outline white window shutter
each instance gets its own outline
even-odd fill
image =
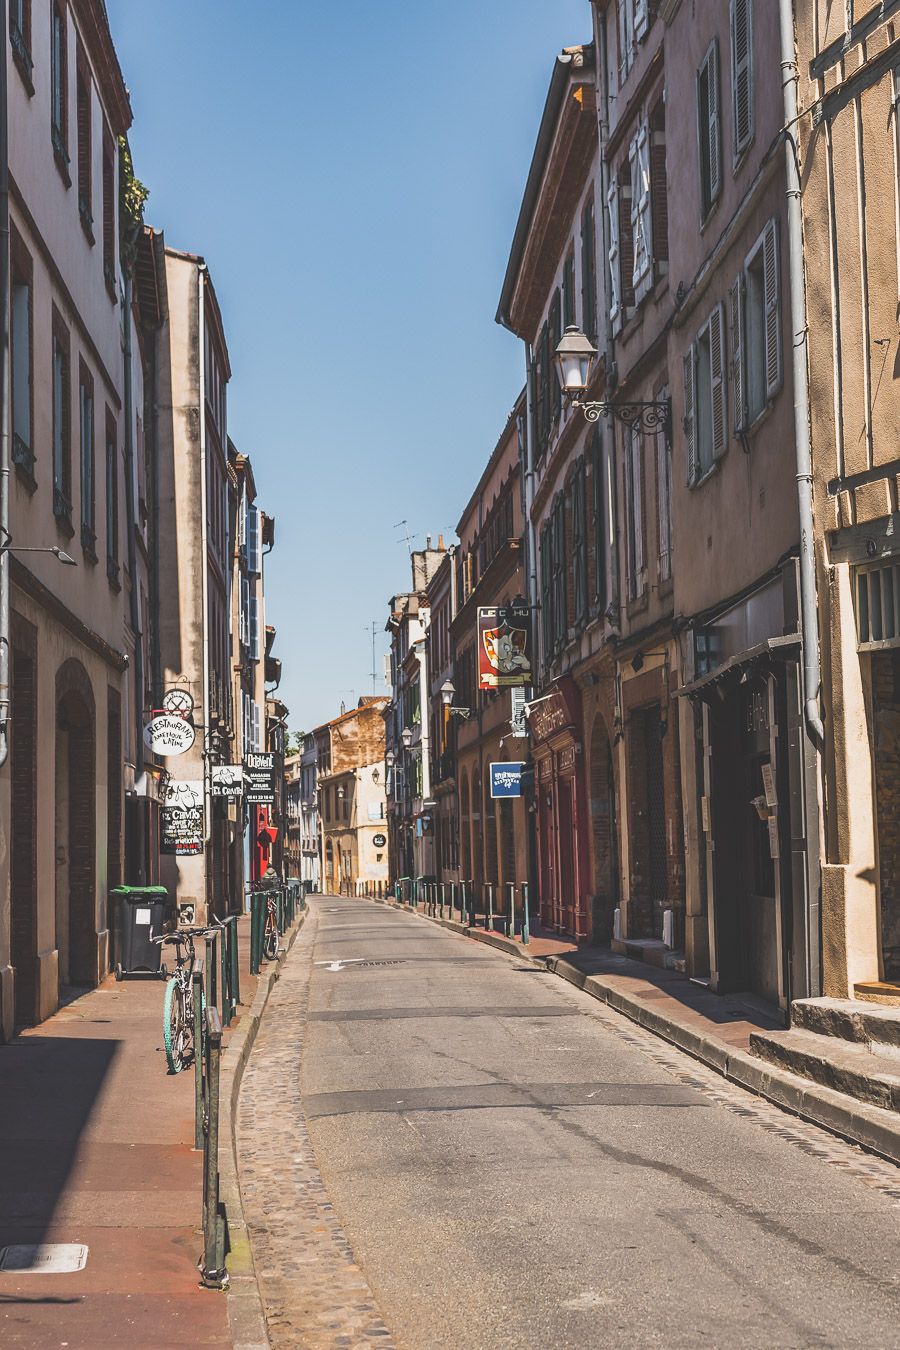
[[[636,427],[631,430],[631,451],[630,455],[633,486],[634,535],[635,595],[641,594],[640,580],[644,566],[643,531],[642,474],[642,435]]]
[[[766,398],[772,398],[781,386],[781,345],[779,287],[779,252],[776,220],[771,220],[764,231],[763,247],[765,314]]]
[[[634,259],[633,280],[635,287],[651,272],[653,258],[650,153],[650,136],[648,123],[644,120],[633,142],[634,155],[632,161],[632,222],[634,246]]]
[[[649,13],[648,0],[633,0],[634,6],[634,35],[636,40],[642,41],[648,31],[649,25]]]
[[[241,494],[238,521],[238,543],[239,547],[245,546],[247,541],[247,512],[248,506],[245,486]]]
[[[260,511],[254,504],[247,507],[245,524],[247,548],[247,565],[250,572],[257,574],[261,571],[260,562]]]
[[[619,236],[619,212],[618,181],[612,177],[607,194],[608,224],[610,241],[608,255],[609,265],[610,299],[609,317],[615,323],[621,318],[621,294],[619,260],[620,253]]]
[[[745,428],[747,423],[745,367],[744,314],[744,281],[742,272],[735,281],[729,292],[731,352],[732,390],[734,409],[734,430],[740,434]]]
[[[668,438],[663,435],[656,435],[657,457],[657,497],[659,552],[659,574],[661,579],[667,579],[671,574],[670,554],[671,550],[670,502],[671,484]]]
[[[254,749],[258,751],[262,750],[260,705],[256,701],[252,701],[252,736]]]
[[[694,484],[699,477],[698,446],[695,412],[696,349],[693,343],[683,357],[684,391],[684,414],[683,425],[687,455],[687,481],[689,486]]]
[[[727,408],[727,397],[725,375],[725,337],[724,306],[720,303],[710,317],[710,371],[711,389],[710,402],[712,422],[712,453],[714,461],[719,458],[726,452],[728,441]]]
[[[640,189],[637,144],[637,135],[630,142],[628,154],[631,186],[630,211],[630,217],[632,244],[632,269],[631,284],[634,289],[640,280],[639,263],[640,250],[639,233],[640,228],[639,217]]]
[[[618,0],[619,75],[619,84],[623,84],[630,68],[631,38],[629,9],[634,0]]]
[[[754,118],[752,72],[752,0],[731,0],[732,78],[732,85],[734,136],[734,153],[736,158],[740,155],[752,139]]]
[[[710,48],[708,62],[708,129],[709,195],[711,203],[716,201],[720,193],[721,183],[721,148],[719,91],[720,87],[718,42],[714,42]]]

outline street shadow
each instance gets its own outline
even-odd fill
[[[40,1243],[45,1240],[61,1195],[65,1190],[87,1126],[120,1046],[113,1040],[75,1037],[26,1035],[0,1047],[0,1247],[18,1243]]]

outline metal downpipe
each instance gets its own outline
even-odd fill
[[[9,445],[10,395],[10,254],[7,60],[5,52],[0,65],[0,546],[0,670],[0,767],[6,763],[9,751],[8,723],[10,712],[10,533],[10,449]],[[8,28],[7,3],[3,0],[0,4],[0,19],[5,44]]]
[[[792,323],[792,359],[796,469],[800,526],[800,603],[803,652],[803,689],[805,722],[809,736],[818,751],[824,747],[824,727],[820,712],[821,667],[819,644],[813,528],[811,441],[810,435],[807,324],[799,154],[794,134],[798,113],[798,70],[796,60],[792,0],[779,0],[783,86],[789,282]]]

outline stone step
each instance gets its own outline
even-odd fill
[[[685,961],[685,952],[667,947],[661,939],[615,939],[611,940],[611,948],[614,952],[662,969],[675,969],[679,961]]]
[[[900,1111],[900,1059],[890,1055],[875,1054],[863,1043],[794,1027],[786,1032],[753,1033],[750,1038],[750,1050],[753,1055],[809,1080],[883,1109]]]
[[[791,1006],[791,1027],[864,1045],[876,1053],[900,1053],[900,1007],[882,1006],[857,1000],[829,998],[795,1000]]]

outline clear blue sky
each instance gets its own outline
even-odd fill
[[[523,382],[522,348],[493,322],[505,265],[555,54],[591,35],[588,0],[378,0],[352,0],[340,6],[308,0],[262,0],[252,7],[234,0],[106,0],[135,114],[131,138],[136,170],[151,191],[145,216],[174,246],[202,253],[209,263],[223,311],[233,370],[229,394],[229,430],[239,449],[252,458],[262,507],[277,518],[277,545],[267,564],[267,620],[275,624],[292,729],[310,728],[371,689],[371,620],[378,620],[379,690],[388,598],[409,585],[409,563],[395,523],[406,517],[412,535],[451,534]]]

